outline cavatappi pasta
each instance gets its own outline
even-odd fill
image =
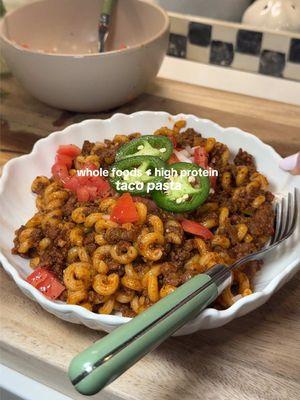
[[[172,130],[163,126],[153,134],[170,137],[180,149],[204,148],[208,156],[208,165],[219,172],[214,188],[204,203],[194,211],[183,214],[176,214],[162,210],[147,196],[134,196],[135,206],[138,217],[134,223],[129,222],[121,224],[110,219],[119,195],[112,190],[103,197],[90,201],[81,201],[57,179],[39,176],[32,182],[31,191],[36,194],[37,213],[16,231],[13,253],[30,259],[31,268],[41,267],[52,271],[65,288],[59,300],[82,306],[93,312],[106,314],[119,313],[125,316],[134,316],[175,290],[180,285],[195,275],[206,271],[218,263],[230,264],[241,257],[255,251],[265,245],[272,234],[274,217],[272,205],[273,195],[269,192],[267,179],[257,171],[252,156],[240,149],[231,163],[229,148],[212,137],[204,138],[192,129],[185,129],[185,121],[177,121]],[[79,155],[75,157],[69,170],[71,176],[86,163],[106,169],[114,163],[116,151],[124,144],[140,136],[135,133],[131,135],[116,135],[114,140],[92,143],[85,141]],[[218,308],[228,308],[241,297],[251,294],[254,274],[260,266],[260,262],[250,262],[233,273],[233,284],[221,294],[214,305]],[[212,237],[208,239],[185,232],[181,222],[183,218],[195,221],[212,232]]]

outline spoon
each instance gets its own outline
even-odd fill
[[[116,0],[104,0],[102,11],[100,16],[98,32],[99,38],[99,51],[100,53],[105,52],[105,43],[107,39],[109,32],[109,26],[111,21],[111,17],[112,13]]]

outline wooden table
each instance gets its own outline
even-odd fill
[[[300,282],[299,275],[283,288],[265,305],[256,311],[221,328],[208,331],[202,331],[186,337],[171,338],[133,367],[96,397],[100,399],[161,400],[228,400],[258,399],[269,400],[298,399],[300,391],[299,377],[300,363],[299,339],[300,331]],[[9,277],[1,270],[1,357],[3,363],[75,399],[84,398],[73,390],[66,376],[67,367],[72,357],[104,334],[87,328],[62,321],[42,310],[40,306],[23,296]],[[300,149],[300,107],[293,106],[157,79],[140,98],[116,111],[128,113],[139,110],[164,110],[172,113],[185,112],[211,119],[224,126],[237,126],[256,135],[271,145],[283,156]],[[1,125],[2,130],[0,163],[4,164],[7,160],[30,151],[35,141],[51,132],[87,118],[105,118],[113,113],[89,115],[64,112],[47,107],[28,95],[10,75],[2,83],[1,95],[3,103]]]

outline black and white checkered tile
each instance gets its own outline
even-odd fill
[[[171,31],[169,41],[168,55],[186,59],[203,63],[229,67],[235,69],[258,73],[300,81],[300,35],[292,34],[272,32],[261,32],[254,30],[250,30],[242,29],[241,25],[227,23],[223,24],[219,21],[212,25],[206,23],[191,21],[186,16],[180,17],[170,15],[171,19]]]

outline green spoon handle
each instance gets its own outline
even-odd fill
[[[153,305],[126,324],[122,325],[78,355],[72,360],[69,369],[69,377],[75,387],[83,395],[93,395],[109,384],[141,358],[156,347],[183,325],[198,314],[217,297],[221,287],[230,283],[230,273],[226,267],[219,265],[209,270],[208,274],[199,274],[188,281],[173,292]]]

